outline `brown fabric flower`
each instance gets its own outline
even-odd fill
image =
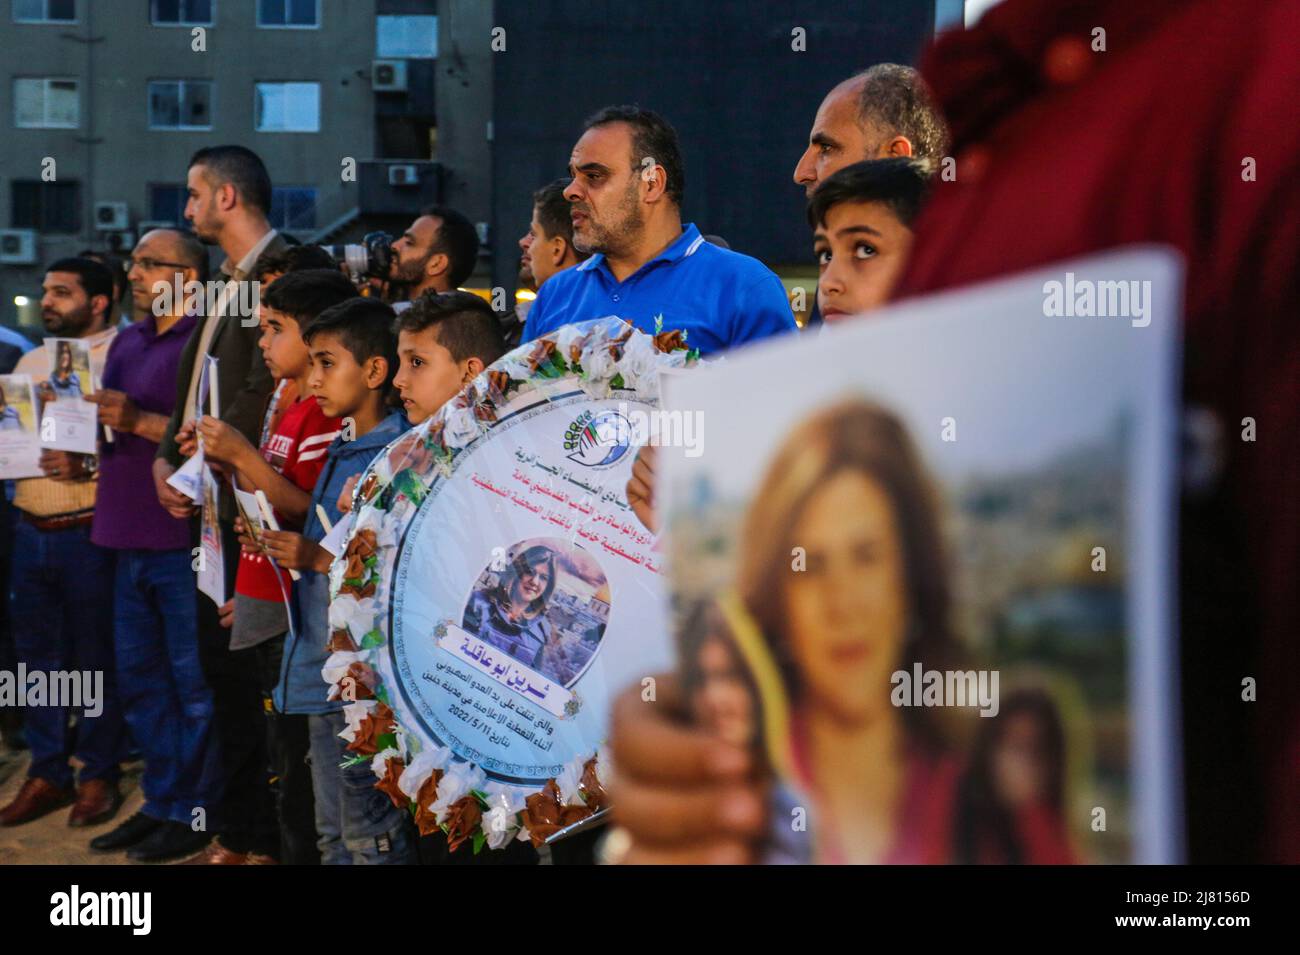
[[[560,793],[555,780],[551,779],[541,791],[526,797],[525,808],[521,814],[523,823],[529,834],[535,849],[544,844],[545,839],[561,828],[561,818]]]
[[[683,332],[679,330],[670,330],[654,335],[654,347],[660,352],[672,352],[686,347]]]
[[[374,580],[369,580],[364,585],[359,586],[346,582],[340,587],[339,593],[353,595],[358,599],[365,599],[375,595],[378,586]]]
[[[355,554],[347,555],[347,560],[344,575],[344,579],[364,580],[368,577],[367,568],[364,559]]]
[[[355,652],[359,649],[348,630],[345,628],[332,631],[326,649],[330,652]]]
[[[534,370],[549,361],[557,346],[553,340],[547,339],[542,339],[537,341],[527,360],[529,367]]]
[[[437,799],[436,788],[443,774],[441,770],[435,769],[418,790],[416,800],[415,822],[420,835],[430,835],[440,830],[435,815],[429,808]]]
[[[363,561],[377,553],[377,535],[373,528],[364,528],[352,536],[345,551],[345,555],[350,558],[356,557]],[[351,574],[347,576],[355,576]]]
[[[504,396],[509,385],[510,377],[507,372],[499,370],[488,371],[489,392]]]
[[[366,663],[359,661],[355,661],[350,664],[343,678],[339,681],[342,688],[351,687],[352,691],[351,700],[359,701],[374,698],[374,690],[380,681],[377,673]],[[344,699],[349,698],[345,692]]]
[[[379,487],[379,479],[377,475],[372,472],[366,478],[361,485],[359,491],[359,497],[361,501],[369,501],[373,496]]]
[[[449,806],[445,823],[449,852],[454,852],[473,834],[480,824],[482,812],[476,797],[472,794],[468,794]]]
[[[561,808],[560,827],[563,828],[574,824],[590,816],[594,813],[594,809],[590,806],[586,806],[566,805]]]
[[[361,720],[353,740],[347,744],[347,749],[362,755],[373,755],[378,752],[378,737],[393,731],[394,723],[392,710],[383,703],[380,703]]]
[[[410,800],[399,787],[398,783],[401,775],[405,768],[404,762],[396,757],[390,757],[385,763],[385,774],[375,785],[376,789],[388,795],[396,808],[401,809],[406,808],[409,804]]]
[[[586,804],[593,812],[605,808],[609,803],[608,795],[596,773],[596,760],[594,756],[584,764],[583,773],[580,780],[579,787],[585,799]]]

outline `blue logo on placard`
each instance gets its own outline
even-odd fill
[[[631,423],[620,413],[610,410],[594,413],[588,409],[571,422],[566,431],[564,441],[564,449],[569,452],[567,458],[588,467],[608,467],[617,463],[627,452],[630,446]]]

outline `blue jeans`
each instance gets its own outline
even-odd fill
[[[128,549],[116,552],[116,601],[114,631],[120,700],[127,721],[146,762],[141,784],[145,798],[143,812],[152,818],[192,825],[195,809],[207,811],[214,793],[207,791],[219,765],[212,728],[214,709],[212,695],[204,678],[199,656],[195,581],[188,549],[153,551]]]
[[[94,717],[81,713],[74,735],[69,733],[70,707],[47,705],[23,709],[25,735],[33,755],[28,774],[62,788],[71,787],[74,775],[68,758],[75,755],[83,763],[79,779],[117,781],[128,740],[116,689],[112,631],[113,613],[113,553],[90,542],[90,525],[46,532],[21,519],[16,522],[10,589],[10,616],[17,658],[31,671],[93,671],[103,674],[102,711]]]
[[[409,813],[395,807],[388,795],[374,788],[377,781],[367,760],[346,768],[339,767],[344,760],[355,756],[338,735],[347,726],[342,712],[309,715],[310,747],[317,831],[322,865],[373,864],[414,864],[417,860],[416,832]]]

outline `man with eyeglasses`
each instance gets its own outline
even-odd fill
[[[182,857],[203,847],[210,836],[191,827],[196,809],[209,809],[216,754],[210,740],[214,704],[199,661],[189,521],[169,515],[157,498],[152,479],[152,464],[175,404],[180,356],[199,319],[185,313],[185,296],[158,296],[154,286],[181,287],[206,280],[207,253],[198,239],[175,230],[161,229],[144,234],[131,255],[128,274],[137,321],[119,332],[106,357],[102,386],[92,398],[99,406],[99,420],[113,431],[113,440],[102,444],[92,541],[112,554],[115,566],[115,603],[113,625],[119,697],[133,735],[144,756],[143,808],[112,830],[90,841],[95,851],[127,851],[135,861],[158,861]]]

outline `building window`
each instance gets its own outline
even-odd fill
[[[214,21],[213,16],[213,0],[151,0],[151,23],[155,25],[172,26],[212,25]]]
[[[258,0],[257,15],[257,26],[267,28],[317,28],[320,22],[319,0]]]
[[[79,117],[80,105],[78,80],[70,78],[19,78],[14,80],[14,125],[21,128],[55,128],[74,129],[79,127]]]
[[[320,127],[320,84],[315,82],[283,82],[279,83],[257,83],[255,87],[255,130],[261,132],[318,132]]]
[[[210,102],[211,104],[211,81],[164,80],[148,82],[148,99],[149,125],[151,129],[180,130],[202,130],[211,129]]]
[[[187,186],[152,184],[148,188],[149,198],[150,220],[157,222],[169,222],[177,228],[185,224],[184,211],[188,198]]]
[[[317,192],[316,188],[276,187],[273,190],[269,222],[275,228],[282,231],[313,230],[317,227]]]
[[[377,17],[377,56],[381,58],[435,58],[437,54],[437,16],[382,15]]]
[[[67,23],[76,21],[75,0],[12,0],[12,17],[15,22],[26,23]]]
[[[11,224],[13,228],[33,229],[46,233],[75,233],[81,230],[81,216],[80,183],[75,181],[47,182],[39,180],[14,180],[11,184]]]

